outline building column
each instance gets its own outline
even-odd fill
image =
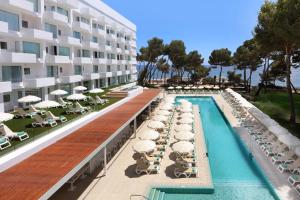
[[[0,112],[5,112],[5,107],[3,99],[3,93],[0,93]],[[11,98],[12,98],[12,97],[11,96]]]

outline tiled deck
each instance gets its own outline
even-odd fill
[[[150,90],[145,90],[142,94],[104,115],[100,117],[66,137],[30,157],[0,174],[0,199],[39,199],[59,181],[106,140],[112,135],[125,123],[134,116],[160,93],[160,90]]]
[[[147,127],[148,121],[144,122],[137,132],[137,137],[132,139],[117,157],[110,166],[106,176],[101,176],[102,172],[96,177],[101,177],[94,180],[86,190],[80,197],[79,199],[92,199],[129,200],[131,194],[147,195],[147,194],[152,186],[157,186],[196,187],[213,187],[208,158],[205,156],[206,150],[206,146],[201,123],[198,107],[194,105],[195,123],[195,129],[196,135],[195,140],[195,144],[197,156],[197,163],[198,173],[196,178],[176,178],[173,174],[173,167],[174,161],[169,157],[172,151],[170,147],[168,146],[161,164],[160,174],[145,175],[137,176],[134,171],[135,167],[135,161],[132,157],[134,153],[132,149],[132,145],[139,140],[138,137]],[[171,137],[170,144],[175,143],[174,134],[174,123],[171,129]],[[175,113],[174,119],[178,116]]]

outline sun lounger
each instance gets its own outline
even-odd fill
[[[146,154],[142,154],[140,158],[143,158],[147,160],[151,163],[157,164],[161,164],[160,163],[162,159],[160,156],[150,156]]]
[[[183,177],[188,178],[192,176],[197,176],[197,169],[198,168],[194,167],[184,164],[180,163],[176,163],[175,169],[174,170],[174,174],[176,178],[178,178],[182,176],[185,176]]]
[[[300,184],[300,169],[298,169],[296,173],[292,174],[288,177],[288,182],[293,186],[298,185],[296,184]]]
[[[107,99],[101,99],[99,96],[95,96],[95,100],[100,103],[103,104],[107,103],[110,101]]]
[[[26,112],[23,108],[15,107],[14,110],[16,119],[17,118],[23,117],[22,118],[28,117],[32,118],[34,116],[38,114],[35,112]]]
[[[92,97],[90,97],[89,100],[89,105],[95,105],[102,104],[102,103],[97,101]]]
[[[137,160],[135,171],[137,175],[138,174],[139,175],[143,173],[150,174],[155,173],[159,173],[160,167],[160,166],[151,162],[150,162],[147,160],[143,158]]]
[[[63,108],[67,108],[68,105],[73,105],[73,103],[72,102],[68,102],[64,101],[61,97],[58,98],[58,102]]]
[[[35,113],[39,114],[44,115],[46,111],[42,110],[39,110],[34,107],[35,106],[30,105],[29,108],[29,112],[31,113]]]
[[[294,161],[288,161],[283,163],[279,165],[277,169],[282,173],[288,171],[290,171],[292,173],[299,169],[300,167],[300,158],[298,158]]]
[[[79,113],[82,114],[86,113],[86,110],[82,108],[75,108],[71,105],[66,106],[68,107],[68,110],[66,110],[67,115],[68,114],[75,114]]]
[[[39,127],[43,127],[47,125],[48,125],[52,127],[53,127],[57,126],[57,122],[55,120],[51,119],[44,119],[38,115],[37,115],[33,117],[34,122],[32,122],[32,126],[34,127],[41,126]]]
[[[57,121],[62,122],[62,123],[67,121],[67,118],[64,116],[60,116],[58,117],[54,115],[51,111],[48,111],[44,114],[46,114],[47,119],[51,119]]]
[[[298,194],[300,195],[300,184],[298,184],[295,188]]]
[[[6,138],[11,140],[12,139],[19,139],[21,141],[28,139],[29,137],[28,133],[23,131],[18,132],[14,132],[8,127],[4,124],[0,124],[0,132],[2,136],[6,137]]]
[[[11,145],[7,138],[0,136],[0,150],[3,150],[11,146]]]
[[[291,150],[287,152],[286,152],[281,155],[282,154],[275,155],[271,157],[271,160],[274,165],[277,164],[290,161],[295,160],[297,157],[294,152],[295,151],[291,151]]]
[[[78,102],[76,102],[75,105],[76,107],[74,108],[81,110],[82,109],[86,111],[92,110],[91,109],[91,107],[89,106],[83,106]]]
[[[265,151],[265,155],[267,156],[271,156],[280,154],[284,153],[287,149],[287,146],[284,145],[279,143],[280,144],[274,145],[276,146],[271,146],[271,147],[266,149]]]

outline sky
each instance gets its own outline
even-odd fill
[[[137,25],[137,47],[146,46],[148,40],[155,36],[161,38],[167,43],[172,40],[179,39],[184,41],[186,45],[187,51],[198,50],[204,56],[206,65],[212,50],[220,48],[229,48],[233,53],[237,47],[243,43],[243,41],[251,38],[253,29],[257,22],[257,15],[264,0],[184,0],[186,1],[174,0],[102,0],[107,4]]]

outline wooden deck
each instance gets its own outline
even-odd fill
[[[0,199],[10,200],[11,199],[38,199],[90,154],[121,127],[125,123],[131,118],[154,98],[159,94],[160,90],[149,89],[128,102],[100,117],[66,137],[21,162],[5,171],[0,174],[0,190],[1,192]]]

